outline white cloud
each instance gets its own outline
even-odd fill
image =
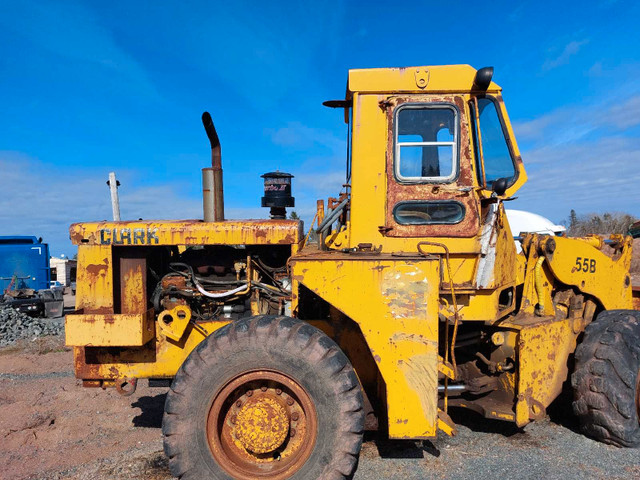
[[[550,70],[557,67],[568,63],[570,58],[578,53],[583,46],[587,44],[590,40],[587,39],[579,41],[572,41],[565,45],[562,51],[559,55],[545,61],[542,67],[543,70]]]
[[[112,219],[112,214],[108,188],[105,184],[108,172],[101,169],[84,169],[58,168],[41,162],[20,152],[0,151],[0,168],[3,173],[0,177],[0,223],[3,235],[29,235],[42,236],[50,245],[52,254],[73,254],[73,249],[68,238],[68,226],[74,222]],[[131,171],[124,171],[118,173],[126,188],[120,188],[121,215],[123,219],[152,218],[172,219],[187,218],[202,218],[201,199],[185,198],[181,193],[183,186],[172,184],[136,187],[135,176]],[[230,209],[229,214],[235,213]]]
[[[562,147],[535,149],[524,154],[526,164],[533,165],[528,169],[529,181],[519,193],[518,207],[542,213],[556,222],[568,216],[569,211],[573,209],[580,213],[595,212],[611,212],[620,211],[640,216],[640,189],[636,188],[640,180],[640,170],[636,167],[640,156],[640,145],[635,139],[625,138],[604,138],[599,140],[578,145],[566,145]]]
[[[32,235],[42,237],[50,246],[52,255],[66,254],[72,256],[75,250],[68,237],[70,223],[112,220],[109,190],[106,183],[109,171],[99,168],[77,168],[52,166],[20,152],[10,151],[0,151],[0,193],[0,235]],[[122,184],[119,191],[122,220],[151,219],[202,219],[202,201],[200,196],[190,196],[185,193],[194,190],[189,186],[173,182],[150,185],[140,185],[142,176],[135,171],[119,170],[117,175]],[[295,210],[308,224],[315,214],[315,200],[337,194],[344,180],[344,173],[331,171],[327,173],[298,175],[294,180],[294,193],[298,207],[289,210]],[[225,218],[233,219],[268,218],[268,209],[259,207],[259,197],[255,199],[255,207],[235,206],[229,202],[225,207]]]
[[[346,143],[344,138],[336,136],[333,132],[329,130],[311,127],[305,125],[299,122],[288,122],[286,126],[274,129],[265,129],[265,133],[270,137],[272,142],[276,145],[293,149],[308,151],[313,147],[321,147],[327,150],[332,154],[336,155],[340,154],[342,155],[346,154]]]
[[[532,120],[514,123],[516,137],[522,144],[522,154],[529,178],[528,182],[519,193],[518,208],[528,209],[542,214],[557,222],[566,217],[572,208],[581,213],[593,212],[618,211],[640,216],[640,189],[636,188],[640,180],[640,139],[634,127],[640,124],[640,95],[632,95],[620,102],[621,93],[612,93],[596,103],[587,103],[562,107]]]
[[[637,95],[630,98],[625,102],[621,104],[614,104],[606,113],[604,117],[600,119],[601,122],[605,122],[624,130],[640,124],[640,95]]]
[[[533,119],[514,122],[514,128],[518,141],[525,142],[542,143],[546,145],[562,145],[587,139],[593,140],[592,136],[598,138],[603,134],[610,135],[623,132],[640,124],[640,95],[635,94],[622,101],[617,97],[608,97],[601,99],[598,103],[564,106]]]

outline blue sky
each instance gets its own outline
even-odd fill
[[[222,142],[226,213],[229,218],[265,217],[268,213],[260,207],[262,173],[278,168],[293,173],[297,212],[310,221],[317,199],[338,193],[344,174],[346,131],[340,111],[323,108],[320,102],[343,96],[348,68],[359,68],[468,63],[477,68],[493,64],[495,81],[501,85],[530,179],[512,207],[542,214],[557,222],[567,217],[571,207],[579,213],[622,211],[640,216],[640,63],[639,2],[628,1],[577,2],[488,2],[482,9],[477,2],[246,2],[66,2],[21,1],[0,4],[0,89],[3,107],[0,119],[0,233],[42,235],[55,255],[75,253],[68,239],[68,223],[111,218],[107,181],[109,170],[119,174],[122,218],[201,218],[200,170],[209,163],[209,146],[199,119],[203,110],[211,111]]]

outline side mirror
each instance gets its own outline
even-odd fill
[[[501,178],[494,180],[492,183],[492,189],[494,193],[499,196],[503,196],[505,193],[508,187],[508,183],[509,179],[507,178]]]

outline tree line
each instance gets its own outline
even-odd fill
[[[639,219],[634,216],[626,213],[617,212],[598,214],[594,213],[579,215],[572,209],[568,218],[563,224],[567,227],[567,236],[583,236],[589,234],[600,234],[604,235],[613,234],[625,234],[629,231],[629,227]]]

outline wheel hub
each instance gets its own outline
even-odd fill
[[[290,417],[284,402],[267,393],[254,396],[247,401],[241,408],[238,414],[234,431],[234,435],[244,448],[254,453],[261,454],[272,452],[283,444],[289,432]]]
[[[307,392],[292,378],[279,372],[267,370],[245,372],[228,382],[216,395],[210,408],[207,420],[207,439],[214,458],[232,477],[241,480],[253,480],[266,477],[273,480],[284,480],[300,469],[312,452],[317,437],[317,421],[315,408]]]

